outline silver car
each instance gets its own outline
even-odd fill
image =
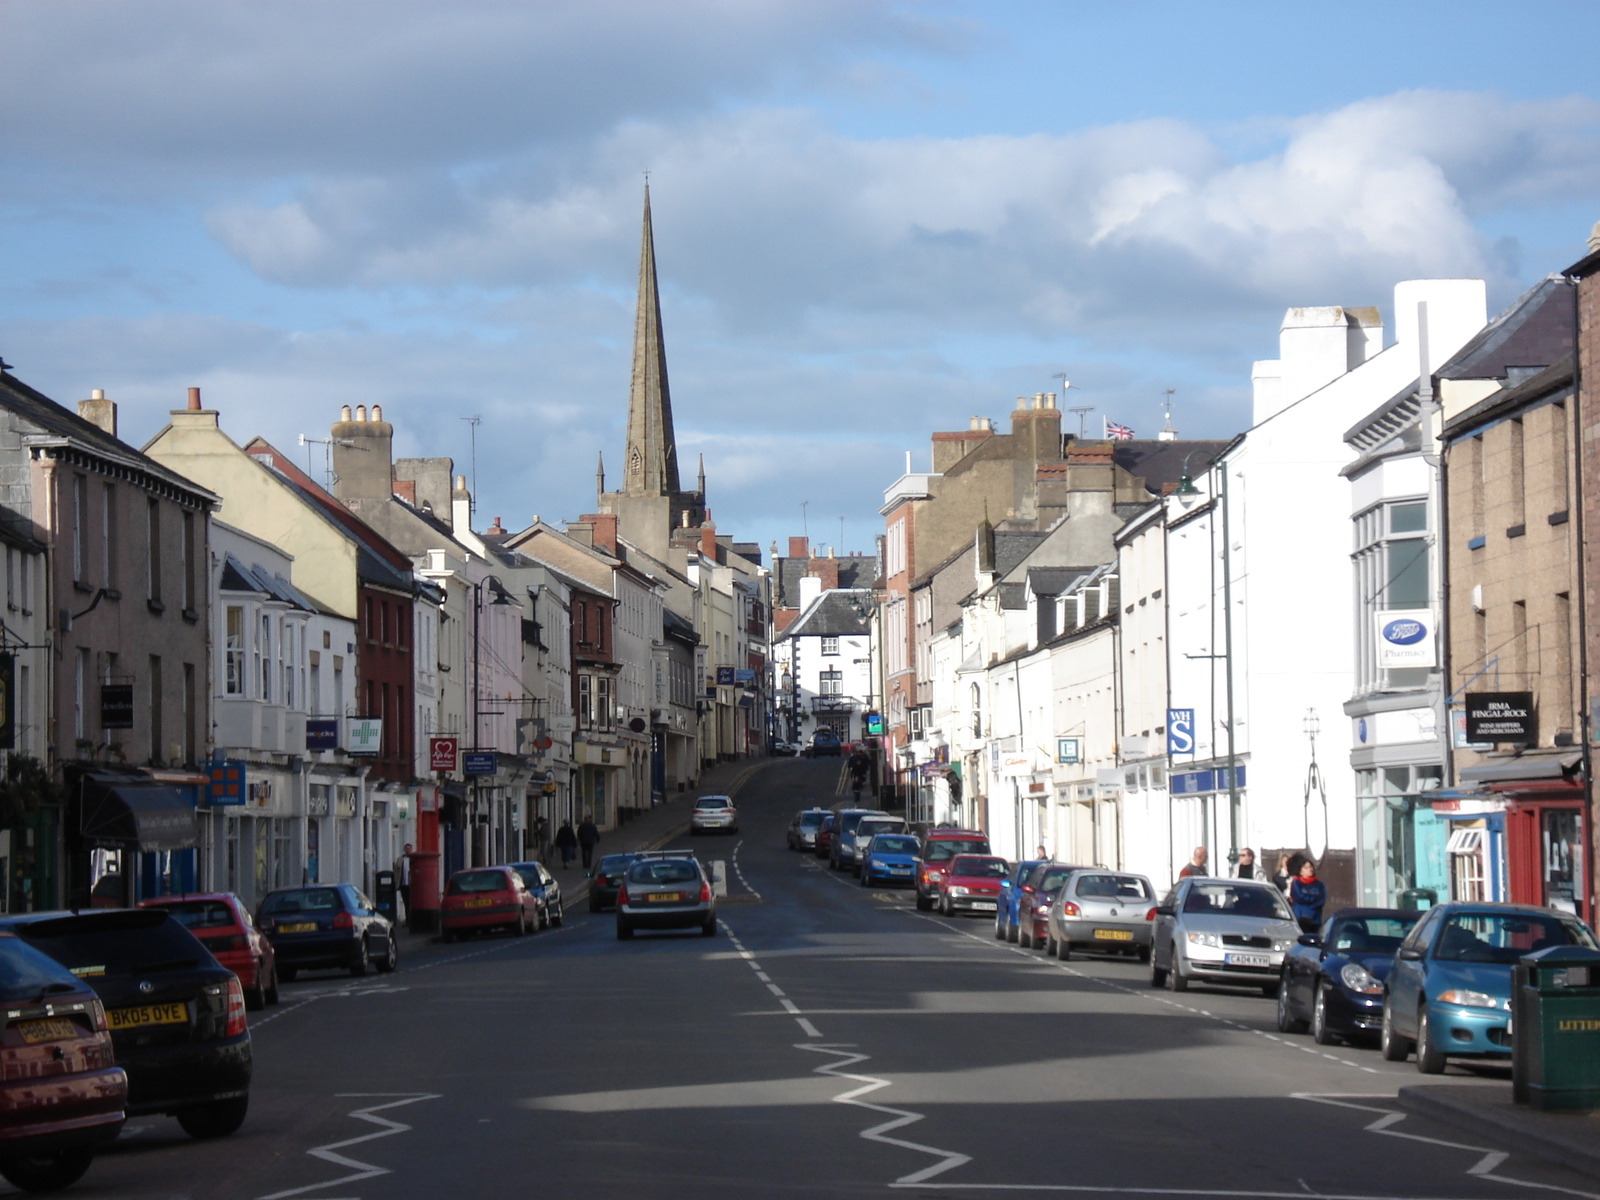
[[[1147,877],[1125,872],[1088,868],[1075,871],[1062,886],[1047,912],[1047,951],[1053,947],[1059,959],[1069,960],[1073,951],[1137,955],[1140,962],[1149,962],[1156,905],[1155,891]]]
[[[823,808],[810,808],[798,812],[790,824],[786,837],[788,848],[792,850],[815,850],[817,833],[821,826],[824,818],[830,815],[830,810]]]
[[[684,853],[681,857],[655,857],[640,859],[629,866],[617,895],[616,937],[620,940],[632,939],[636,930],[698,929],[705,938],[715,936],[717,931],[715,902],[710,881],[697,860]]]
[[[698,798],[691,815],[690,830],[691,835],[709,832],[737,833],[738,829],[738,812],[727,795],[707,795]]]
[[[862,858],[867,847],[877,834],[907,833],[906,824],[902,819],[886,816],[863,816],[853,832],[854,852],[852,856],[852,872],[859,876]]]
[[[1260,988],[1267,997],[1276,995],[1284,955],[1301,933],[1280,891],[1270,883],[1224,878],[1190,877],[1181,879],[1167,899],[1157,908],[1150,965],[1152,987],[1168,985],[1175,991],[1186,991],[1192,981]]]

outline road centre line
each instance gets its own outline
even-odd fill
[[[355,1173],[316,1183],[263,1195],[257,1200],[280,1200],[392,1173],[392,1169],[364,1162],[338,1153],[342,1149],[409,1131],[413,1127],[378,1115],[379,1112],[442,1097],[438,1093],[340,1093],[340,1098],[389,1098],[387,1103],[371,1105],[355,1109],[346,1115],[352,1118],[381,1126],[378,1131],[316,1147],[305,1152],[310,1156],[341,1166],[355,1169]]]
[[[743,843],[742,837],[735,845],[731,856],[732,864],[734,871],[743,887],[758,900],[762,899],[760,893],[752,886],[744,875],[739,860],[739,853]]]

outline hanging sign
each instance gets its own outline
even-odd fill
[[[1191,708],[1168,708],[1167,713],[1167,752],[1169,756],[1189,756],[1195,753],[1194,725],[1195,721],[1195,710]]]
[[[1434,618],[1430,609],[1379,612],[1374,614],[1377,654],[1377,667],[1381,669],[1430,668],[1436,665]]]
[[[1470,743],[1499,743],[1508,742],[1531,743],[1536,740],[1537,721],[1531,692],[1496,692],[1492,693],[1468,693],[1465,698],[1466,735]]]
[[[134,722],[134,689],[132,684],[103,684],[100,690],[100,722],[102,729],[132,729]]]
[[[338,717],[330,718],[308,718],[306,722],[306,750],[336,750],[338,746]]]
[[[458,739],[453,737],[429,737],[430,770],[437,772],[454,772],[457,768]]]
[[[348,718],[348,752],[353,755],[376,755],[380,753],[382,742],[382,718]]]

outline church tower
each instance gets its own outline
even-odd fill
[[[597,473],[599,512],[617,515],[619,535],[663,561],[672,542],[698,538],[698,530],[705,520],[703,468],[695,492],[681,489],[664,343],[648,183],[645,188],[640,260],[627,426],[620,485],[615,491],[605,492],[603,473]]]

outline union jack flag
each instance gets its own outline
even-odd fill
[[[1135,432],[1133,428],[1107,420],[1104,421],[1105,437],[1109,440],[1134,440]]]

